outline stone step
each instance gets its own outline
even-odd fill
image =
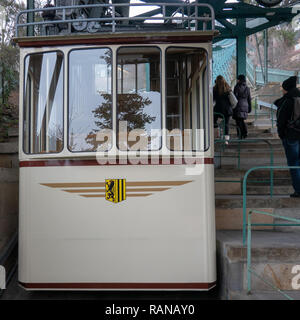
[[[0,168],[0,183],[9,183],[18,182],[19,180],[19,170],[16,168]]]
[[[241,157],[240,160],[240,165],[239,169],[248,170],[254,167],[267,166],[271,166],[270,157],[260,157],[256,158],[246,157]],[[238,157],[231,156],[229,157],[215,157],[215,162],[216,168],[220,168],[229,170],[234,169],[238,169]],[[283,157],[274,157],[273,162],[273,166],[287,166],[286,158],[282,156]]]
[[[219,169],[215,169],[215,178],[223,178],[221,177],[228,178],[232,178],[236,179],[238,177],[242,179],[247,171],[242,169],[237,169],[237,168],[229,170],[225,168],[221,168]],[[248,179],[260,178],[262,179],[266,178],[270,178],[270,170],[265,169],[261,169],[259,170],[255,170],[251,172]],[[289,170],[287,169],[281,169],[283,170],[278,169],[274,169],[273,172],[273,177],[276,179],[290,179]]]
[[[223,150],[222,155],[227,156],[236,156],[240,155],[240,157],[252,158],[263,157],[269,156],[271,154],[270,150],[265,147],[265,149],[251,149],[247,148],[241,149],[239,153],[238,150],[226,148]],[[276,157],[285,157],[285,153],[283,149],[273,149],[273,156]],[[218,150],[219,149],[215,150],[218,151]]]
[[[0,168],[18,168],[19,166],[19,164],[18,153],[10,154],[1,154],[0,152]]]
[[[273,301],[280,300],[287,300],[287,298],[277,291],[276,290],[270,291],[256,290],[252,290],[251,294],[248,294],[245,289],[243,292],[237,291],[233,291],[229,290],[228,295],[226,300],[275,300]],[[284,293],[291,297],[294,300],[300,300],[300,291],[298,290],[289,291],[285,290]]]
[[[215,182],[215,194],[218,195],[242,195],[242,183],[240,182],[232,182],[235,180],[233,180],[226,182],[219,182],[222,180],[217,180],[217,182]],[[270,195],[271,189],[270,190],[270,185],[267,185],[263,186],[258,183],[255,183],[255,185],[251,185],[251,184],[247,186],[247,195],[262,195],[260,194]],[[288,195],[293,194],[294,190],[292,186],[290,181],[290,183],[283,186],[284,185],[276,185],[277,181],[273,184],[273,195]]]
[[[247,126],[248,133],[256,133],[258,135],[263,135],[269,133],[270,133],[269,130],[272,126],[270,125],[268,125],[265,127],[256,126],[253,124]],[[230,125],[229,128],[230,133],[232,133],[234,135],[238,134],[237,133],[237,127],[234,125]]]
[[[0,154],[11,154],[18,153],[18,142],[16,141],[14,142],[10,142],[0,143]]]
[[[262,186],[258,185],[252,186],[251,185],[247,187],[247,194],[251,195],[270,194],[270,187],[268,186]],[[294,191],[293,187],[292,187],[291,183],[288,185],[283,186],[281,185],[277,185],[273,186],[273,194],[276,195],[289,195],[293,193]]]
[[[12,168],[12,160],[10,159],[4,159],[6,158],[2,159],[0,157],[0,168]]]
[[[216,143],[215,147],[215,151],[223,151],[230,150],[234,151],[243,150],[241,151],[246,152],[249,150],[261,151],[262,149],[263,151],[270,150],[277,151],[284,151],[284,149],[281,143],[275,144],[271,144],[270,148],[269,144],[260,142],[256,143],[248,142],[243,142],[241,143],[229,141],[229,145],[225,145],[220,143]]]
[[[288,232],[278,232],[273,230],[263,231],[254,230],[252,233],[252,261],[251,268],[262,278],[287,293],[291,293],[295,298],[299,298],[300,289],[295,289],[296,278],[295,277],[300,271],[299,269],[295,270],[295,266],[299,265],[300,257],[300,233]],[[242,243],[242,233],[239,231],[234,231],[222,230],[217,232],[217,252],[219,276],[219,286],[222,299],[238,299],[246,296],[247,284],[247,248]],[[273,288],[265,283],[253,274],[251,283],[253,295],[248,297],[252,299],[261,298],[268,296],[273,297],[275,292]],[[283,296],[278,295],[278,299],[283,299]]]
[[[266,194],[267,195],[247,195],[247,207],[252,209],[263,208],[300,208],[300,198],[290,198],[289,195],[274,195],[271,199],[270,195]],[[243,195],[215,195],[215,202],[216,208],[230,209],[237,208],[243,208]]]
[[[15,137],[19,137],[19,129],[17,128],[9,128],[8,131],[8,135],[10,138]]]
[[[300,221],[300,212],[299,207],[297,208],[275,208],[273,213],[279,216],[292,218],[299,219]],[[273,228],[275,229],[275,230],[283,232],[300,232],[300,226],[278,226]],[[274,223],[281,224],[288,224],[293,223],[279,218],[274,218]],[[300,265],[300,260],[299,263]]]
[[[243,210],[240,208],[216,208],[215,212],[216,226],[216,230],[242,230],[243,226]],[[270,216],[263,215],[253,214],[253,223],[260,223],[269,224],[273,223],[274,219]],[[255,230],[271,230],[274,228],[269,226],[258,226],[252,228]],[[272,213],[274,209],[270,208],[260,208],[260,210],[265,211]],[[247,210],[247,214],[251,210],[249,207]]]

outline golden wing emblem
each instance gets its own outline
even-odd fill
[[[147,197],[159,192],[167,191],[175,187],[185,185],[194,181],[127,181],[124,179],[108,179],[103,182],[89,182],[67,183],[41,183],[41,185],[52,188],[60,189],[65,192],[70,193],[77,194],[82,197],[89,198],[104,198],[108,201],[116,203],[124,200],[130,197]]]

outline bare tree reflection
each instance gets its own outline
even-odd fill
[[[145,129],[146,124],[150,124],[155,121],[156,117],[152,117],[144,112],[144,108],[153,102],[147,97],[146,98],[136,93],[130,94],[118,94],[118,121],[127,121],[128,128],[128,132],[134,129]],[[112,94],[100,94],[105,101],[94,110],[92,111],[96,120],[95,123],[98,129],[93,129],[87,136],[84,140],[93,147],[93,150],[96,150],[99,144],[96,140],[96,135],[99,130],[112,128]]]

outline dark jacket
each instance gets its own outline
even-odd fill
[[[234,93],[238,101],[238,105],[234,108],[233,113],[233,118],[235,119],[239,118],[243,119],[247,119],[248,113],[252,112],[251,111],[251,95],[249,87],[247,87],[246,82],[238,82],[234,89]]]
[[[232,115],[233,112],[231,104],[229,98],[229,92],[219,95],[219,94],[216,88],[214,88],[213,93],[213,99],[215,102],[214,112],[220,113],[227,117]]]
[[[288,123],[292,118],[294,106],[294,98],[296,97],[300,97],[300,90],[296,88],[291,89],[289,92],[279,99],[274,102],[274,105],[277,106],[277,126],[278,134],[281,139],[287,138],[288,139],[300,140],[299,132],[297,132],[292,129],[287,127]]]

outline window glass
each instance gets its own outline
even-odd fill
[[[118,136],[118,147],[122,150],[159,150],[161,146],[161,75],[160,50],[155,47],[125,47],[118,50],[117,61],[117,104]]]
[[[167,138],[167,145],[169,149],[177,151],[202,151],[208,148],[208,117],[207,80],[207,75],[205,67],[207,62],[206,50],[199,48],[188,48],[172,47],[167,49],[166,55],[166,126],[168,131]]]
[[[63,53],[59,52],[49,52],[29,55],[25,58],[24,100],[24,123],[23,127],[24,145],[24,152],[33,154],[50,153],[56,153],[62,151],[63,147],[63,73]]]
[[[73,152],[96,151],[98,147],[101,143],[101,139],[97,139],[97,133],[102,130],[112,129],[112,83],[111,74],[112,54],[110,49],[104,48],[99,49],[85,49],[71,51],[69,58],[69,107],[68,146],[69,150]],[[107,144],[109,150],[112,144]]]

